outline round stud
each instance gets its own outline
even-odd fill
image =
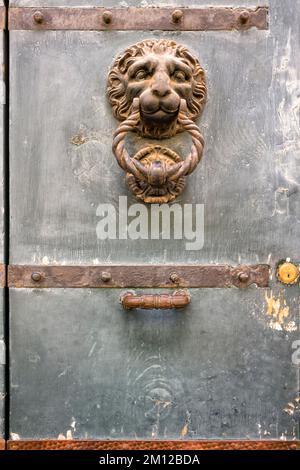
[[[249,274],[245,272],[242,272],[238,274],[238,278],[240,282],[245,283],[249,280]]]
[[[38,282],[41,281],[42,277],[41,273],[37,272],[33,272],[31,276],[31,278],[34,282]]]
[[[248,11],[246,10],[245,10],[241,12],[239,16],[239,20],[241,24],[245,24],[249,21],[250,15]]]
[[[172,16],[172,20],[174,23],[178,23],[182,20],[183,16],[183,12],[184,11],[177,9],[173,11]]]
[[[281,282],[285,284],[292,284],[296,282],[300,274],[299,267],[294,264],[290,262],[285,262],[279,266],[277,270],[277,276],[280,282]]]
[[[104,11],[106,12],[103,12],[102,18],[104,22],[104,23],[108,24],[112,22],[112,12],[108,11]]]
[[[42,24],[44,21],[44,15],[39,11],[35,11],[33,15],[34,22],[38,24]]]
[[[178,283],[180,279],[179,278],[178,274],[174,272],[175,273],[171,273],[170,276],[170,280],[174,283]]]
[[[111,274],[108,272],[102,272],[101,275],[101,280],[104,282],[109,282],[111,279]]]

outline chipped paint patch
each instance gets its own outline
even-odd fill
[[[286,413],[290,416],[300,416],[300,397],[296,397],[292,402],[291,400],[283,410]]]
[[[290,323],[289,321],[285,327],[285,331],[290,332],[297,331],[297,326],[295,322],[296,321],[290,321]]]
[[[281,331],[283,330],[289,332],[296,331],[297,327],[296,323],[288,318],[290,313],[290,309],[286,302],[286,300],[282,294],[277,297],[274,296],[271,290],[269,295],[267,291],[265,294],[265,299],[267,306],[266,314],[269,318],[268,322],[268,326],[272,329],[277,331]]]
[[[62,433],[61,432],[58,436],[58,440],[73,440],[72,430],[70,428],[68,431],[67,429],[66,436]]]
[[[15,433],[10,433],[10,436],[12,440],[20,440],[20,438],[19,434]]]
[[[0,365],[5,365],[5,345],[4,340],[0,340]]]
[[[187,435],[188,431],[188,424],[185,424],[181,430],[180,435],[182,436],[180,437],[185,437]]]
[[[76,432],[76,421],[74,417],[72,417],[72,420],[70,425],[73,430],[73,432]]]

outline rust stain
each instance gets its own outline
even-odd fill
[[[195,440],[191,441],[183,440],[168,441],[160,440],[150,440],[146,441],[136,440],[127,441],[99,440],[35,440],[7,441],[7,448],[10,450],[114,450],[112,449],[121,450],[300,450],[300,440],[270,440],[248,440],[231,441],[223,440]]]
[[[174,7],[158,7],[154,8],[132,7],[110,7],[108,12],[105,7],[39,7],[38,14],[35,7],[17,7],[9,9],[9,30],[87,30],[91,31],[112,30],[151,30],[174,31],[180,30],[193,31],[226,31],[239,30],[243,31],[253,28],[268,30],[268,7],[264,6],[251,8],[234,8],[218,6],[201,8],[188,8],[174,11]],[[4,24],[4,8],[0,8],[0,29]]]
[[[79,134],[74,136],[73,137],[70,141],[70,143],[76,146],[80,146],[87,142],[88,140],[88,138],[82,135]]]

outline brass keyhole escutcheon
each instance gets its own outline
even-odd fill
[[[299,277],[300,273],[299,267],[294,264],[295,263],[289,262],[285,262],[281,264],[280,264],[277,269],[277,277],[279,281],[285,284],[292,284],[296,283]]]

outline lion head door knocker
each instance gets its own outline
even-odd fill
[[[113,151],[120,166],[125,171],[128,186],[136,198],[146,203],[166,203],[174,200],[183,190],[186,176],[193,172],[201,159],[203,152],[204,140],[197,125],[193,121],[201,114],[206,98],[206,86],[204,72],[196,58],[183,46],[172,40],[147,40],[136,44],[126,49],[124,53],[116,59],[109,73],[107,92],[115,117],[121,122],[113,137]],[[125,147],[125,139],[128,132],[135,132],[144,138],[155,139],[169,138],[184,130],[190,134],[192,143],[189,155],[184,159],[169,148],[158,145],[147,145],[131,157]]]

